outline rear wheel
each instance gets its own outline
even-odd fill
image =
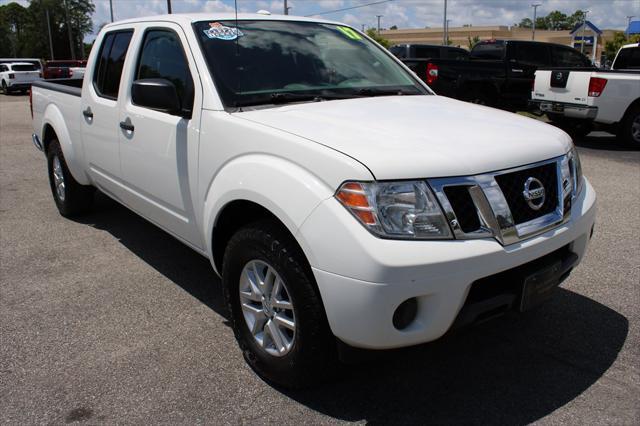
[[[582,139],[588,135],[593,129],[593,123],[589,120],[573,119],[551,114],[547,114],[548,117],[552,124],[568,133],[573,139],[577,140]]]
[[[68,169],[58,140],[51,140],[47,151],[48,169],[50,185],[53,197],[60,214],[66,217],[80,215],[89,211],[93,202],[94,194],[94,187],[82,185],[75,180]]]
[[[618,133],[618,137],[629,146],[637,148],[640,148],[640,105],[636,105],[627,112]]]
[[[330,331],[313,276],[301,250],[287,231],[273,221],[255,222],[239,230],[229,241],[223,260],[223,286],[225,297],[231,316],[235,336],[247,362],[259,375],[269,381],[290,388],[304,387],[331,377],[337,362],[336,342]]]
[[[2,93],[6,95],[10,94],[9,93],[7,85],[5,81],[3,80],[1,84]]]

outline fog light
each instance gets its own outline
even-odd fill
[[[417,298],[411,298],[401,303],[394,313],[393,318],[393,324],[396,329],[402,330],[409,326],[414,320],[416,316],[417,312]]]

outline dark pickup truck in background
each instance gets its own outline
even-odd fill
[[[508,110],[519,110],[527,108],[536,71],[540,67],[570,67],[583,68],[593,66],[588,58],[573,48],[556,44],[530,41],[500,40],[490,40],[476,43],[466,60],[438,58],[401,58],[401,60],[432,88],[437,94]]]
[[[389,48],[390,52],[400,59],[414,58],[431,59],[442,59],[465,60],[469,58],[469,51],[462,48],[449,46],[422,44],[399,44]]]

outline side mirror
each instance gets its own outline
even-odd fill
[[[141,79],[133,82],[132,89],[132,102],[136,105],[152,109],[174,115],[181,115],[181,107],[179,98],[174,84],[166,79]]]

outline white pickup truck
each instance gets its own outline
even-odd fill
[[[547,115],[550,120],[571,133],[585,134],[595,128],[600,128],[615,134],[623,141],[640,149],[640,44],[636,43],[623,46],[618,52],[610,70],[606,71],[591,69],[586,70],[559,68],[537,70],[532,95],[532,104]]]
[[[247,362],[263,377],[286,386],[303,386],[331,376],[341,348],[396,348],[436,340],[452,327],[489,318],[511,309],[525,311],[545,300],[583,257],[594,227],[596,194],[581,170],[578,155],[569,136],[555,127],[524,117],[435,95],[408,68],[364,34],[343,24],[309,18],[254,14],[173,14],[107,24],[96,39],[83,81],[37,82],[32,90],[33,141],[46,155],[53,198],[62,216],[88,213],[96,188],[146,218],[210,260],[221,281],[235,334]]]

